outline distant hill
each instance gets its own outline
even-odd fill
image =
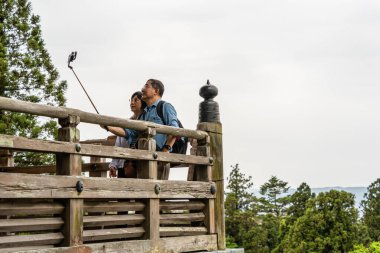
[[[318,194],[322,192],[327,192],[333,189],[336,190],[345,191],[351,193],[355,195],[355,205],[358,209],[360,206],[360,204],[363,199],[364,194],[367,192],[367,188],[365,187],[346,187],[334,186],[336,187],[331,187],[313,188],[311,189],[313,193]],[[291,187],[286,195],[292,194],[297,190],[293,188],[292,188]],[[255,189],[254,192],[255,196],[261,197],[259,196],[261,196],[258,189]]]

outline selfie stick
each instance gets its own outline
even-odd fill
[[[73,62],[76,58],[77,54],[76,50],[75,52],[73,52],[69,55],[68,60],[68,67],[72,70],[74,74],[81,86],[91,103],[98,115],[99,113],[96,107],[88,94],[86,90],[79,79],[74,70],[72,66],[70,66],[71,62]]]

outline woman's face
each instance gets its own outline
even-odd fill
[[[136,95],[131,99],[130,104],[131,111],[135,112],[139,112],[141,109],[142,104],[141,100],[136,96],[138,95]]]

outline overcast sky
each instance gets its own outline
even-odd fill
[[[93,108],[71,72],[67,67],[67,57],[71,51],[79,51],[73,66],[101,113],[119,117],[130,117],[128,97],[135,91],[140,89],[148,78],[160,79],[167,87],[163,98],[175,106],[179,117],[186,128],[195,129],[198,119],[199,89],[208,79],[219,88],[219,95],[215,99],[219,104],[223,129],[225,178],[229,175],[231,165],[239,163],[242,171],[253,178],[254,187],[258,187],[274,175],[295,187],[306,181],[311,187],[332,186],[367,186],[380,176],[380,120],[379,116],[380,100],[380,0],[321,0],[315,1],[299,0],[233,1],[183,0],[163,1],[52,1],[32,0],[34,13],[40,15],[43,34],[47,48],[63,80],[68,80],[67,106],[93,112]],[[108,134],[96,125],[80,124],[81,139],[105,138]],[[184,177],[185,172],[172,171],[174,176]]]

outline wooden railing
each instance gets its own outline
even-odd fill
[[[42,105],[0,97],[0,110],[27,113],[35,115],[57,118],[61,126],[58,141],[34,139],[4,135],[0,135],[0,252],[32,251],[39,252],[183,252],[225,249],[223,194],[223,176],[221,130],[221,123],[198,123],[198,130],[179,129],[147,122],[130,120],[94,114],[74,109]],[[131,149],[91,144],[80,141],[77,125],[81,122],[135,129],[142,133],[138,145],[140,149]],[[82,156],[116,158],[121,158],[138,161],[139,179],[122,179],[82,176],[82,172],[107,171],[107,163],[82,163]],[[157,133],[189,137],[195,140],[191,155],[172,154],[156,151],[153,137]],[[56,154],[56,165],[46,166],[13,167],[10,154],[15,151],[43,152]],[[189,166],[188,181],[157,180],[157,167],[159,163],[179,163]]]

